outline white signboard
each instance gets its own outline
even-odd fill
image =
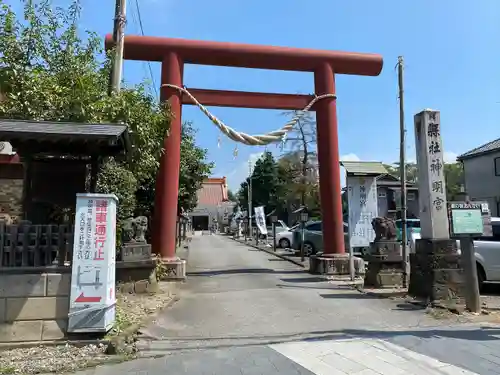
[[[255,214],[255,218],[257,226],[261,234],[267,234],[267,228],[266,223],[264,210],[264,206],[254,207]]]
[[[372,220],[378,216],[378,210],[377,187],[375,177],[347,176],[347,187],[349,214],[349,235],[350,245],[352,248],[361,247],[367,247],[375,239],[375,233],[371,225]]]
[[[116,300],[115,291],[116,249],[116,207],[118,199],[115,195],[101,194],[77,194],[75,221],[75,229],[72,262],[72,272],[68,332],[107,332],[114,325]]]

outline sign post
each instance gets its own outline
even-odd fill
[[[354,280],[355,273],[354,264],[354,248],[359,247],[369,247],[371,242],[375,240],[375,233],[372,226],[372,220],[378,216],[378,206],[376,176],[363,176],[347,175],[347,182],[348,205],[349,211],[348,218],[349,244],[349,259],[351,280]]]
[[[115,318],[116,297],[115,291],[116,251],[116,208],[118,200],[115,195],[105,194],[77,194],[75,217],[75,229],[72,262],[72,269],[68,331],[72,333],[89,332],[107,332],[112,328]]]
[[[461,257],[464,264],[466,286],[465,287],[466,291],[465,300],[467,309],[473,312],[480,312],[481,308],[480,294],[477,271],[473,238],[489,234],[485,232],[485,217],[487,222],[490,214],[487,204],[480,202],[450,202],[448,206],[450,226],[450,237],[460,239]]]

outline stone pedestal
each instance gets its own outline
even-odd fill
[[[402,263],[403,261],[401,245],[398,241],[382,240],[370,244],[371,249],[370,254],[365,258],[368,262],[368,268],[365,277],[364,285],[376,288],[393,288],[402,286],[403,278],[403,268]]]
[[[162,270],[161,275],[161,280],[182,280],[186,279],[186,260],[176,258],[178,259],[174,259],[162,260],[161,263]]]
[[[130,242],[124,243],[121,249],[121,260],[126,261],[124,262],[131,261],[136,261],[147,260],[151,259],[152,253],[151,249],[151,245],[146,243],[145,241],[140,241],[142,242],[136,241],[138,242]]]
[[[309,262],[310,266],[309,271],[311,274],[332,275],[350,275],[349,268],[349,254],[317,254],[309,257]],[[357,276],[364,275],[365,269],[364,260],[354,256],[354,263],[355,273]]]
[[[410,275],[409,294],[414,297],[424,299],[430,302],[440,302],[454,304],[461,304],[465,295],[463,270],[460,263],[460,256],[457,252],[457,245],[455,240],[445,239],[418,239],[415,244],[416,250],[414,254],[410,254]]]

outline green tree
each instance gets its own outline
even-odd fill
[[[242,183],[238,195],[238,199],[241,207],[248,207],[248,185],[251,177],[252,178],[252,203],[253,207],[261,206],[265,206],[265,210],[267,214],[278,207],[278,198],[279,182],[277,165],[271,152],[265,152],[257,161],[253,171],[252,176]]]
[[[194,209],[197,204],[197,192],[202,186],[203,181],[209,176],[214,165],[213,163],[206,163],[207,150],[197,146],[195,142],[195,136],[196,132],[193,128],[191,123],[184,123],[182,128],[181,141],[181,160],[180,169],[179,192],[179,207],[187,211]]]
[[[464,181],[464,176],[463,167],[462,163],[444,163],[444,170],[446,182],[447,198],[449,201],[453,200],[458,199],[458,195],[462,192],[462,189]]]
[[[229,189],[227,194],[228,196],[228,200],[232,202],[237,202],[238,200],[238,199],[235,193],[232,193],[234,192],[230,190]]]
[[[463,174],[463,167],[461,163],[444,163],[443,170],[446,182],[447,198],[449,200],[454,200],[461,191],[464,177]],[[416,163],[408,163],[406,167],[407,169],[407,178],[408,182],[417,183],[418,181],[418,168]],[[384,165],[390,174],[399,179],[400,175],[399,162],[392,165]]]
[[[83,37],[78,32],[77,27],[80,11],[80,3],[75,1],[66,9],[53,7],[49,0],[36,4],[31,1],[24,1],[24,12],[19,18],[4,1],[0,0],[0,91],[2,95],[0,102],[0,117],[5,118],[62,121],[86,123],[124,123],[128,125],[133,146],[129,161],[106,159],[99,177],[98,188],[103,192],[111,192],[128,197],[134,192],[135,198],[120,200],[118,217],[130,215],[135,211],[141,213],[150,212],[154,199],[154,183],[163,149],[163,141],[169,126],[169,110],[148,93],[147,87],[143,84],[124,88],[119,94],[108,96],[108,90],[111,62],[103,53],[103,42],[95,33],[87,31]],[[187,209],[193,206],[197,188],[209,172],[212,164],[205,163],[206,152],[195,145],[194,139],[195,133],[190,123],[183,127],[181,150],[181,168],[179,206]],[[122,189],[133,189],[126,192]]]
[[[417,164],[415,163],[406,163],[406,174],[407,182],[414,183],[416,183],[418,179],[418,171]],[[389,174],[390,174],[399,179],[400,179],[400,164],[398,161],[397,163],[391,164],[385,164],[384,167],[388,170]]]
[[[0,91],[4,94],[0,104],[0,117],[5,118],[92,123],[125,123],[129,126],[133,147],[130,164],[110,159],[104,163],[112,163],[109,168],[105,165],[100,174],[99,188],[103,191],[116,193],[125,187],[121,182],[130,180],[129,170],[139,184],[156,171],[162,150],[162,140],[168,128],[168,112],[146,93],[144,85],[126,88],[118,95],[108,96],[110,60],[99,58],[103,53],[103,42],[95,33],[89,32],[82,38],[78,33],[77,26],[81,7],[77,0],[66,9],[52,7],[50,0],[38,4],[31,1],[24,2],[24,13],[18,18],[9,6],[0,0]],[[134,210],[134,199],[120,201],[119,217]],[[109,172],[114,178],[109,178],[104,175]],[[136,184],[125,184],[132,189]]]

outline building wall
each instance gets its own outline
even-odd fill
[[[24,172],[22,163],[0,163],[0,213],[7,214],[12,218],[14,222],[22,216],[23,175]]]
[[[389,212],[389,202],[394,199],[394,193],[391,189],[381,186],[377,186],[378,198],[378,211],[379,216],[387,216]],[[414,194],[414,200],[407,199],[407,217],[412,217],[419,218],[418,191],[413,190],[407,192],[407,197],[408,199],[410,194]]]
[[[34,341],[43,341],[61,339],[65,338],[69,308],[70,281],[71,277],[69,266],[63,273],[25,273],[15,270],[0,275],[0,343]]]
[[[500,152],[490,154],[463,160],[464,170],[465,189],[470,199],[488,201],[492,216],[499,216],[500,214],[498,205],[500,201],[500,176],[495,176],[494,161],[495,157],[500,157]]]

